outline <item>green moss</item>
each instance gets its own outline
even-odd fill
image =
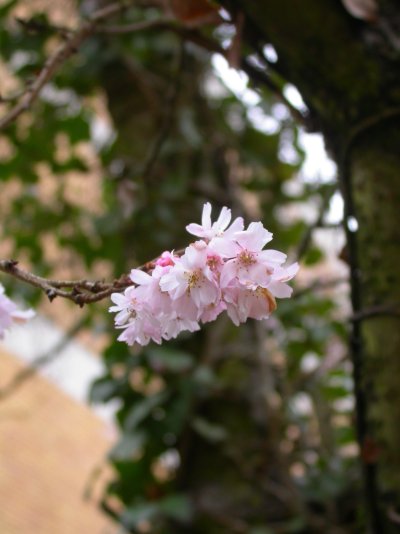
[[[400,503],[400,317],[389,313],[390,308],[394,306],[400,309],[400,227],[399,223],[400,201],[400,182],[399,178],[400,162],[400,125],[396,120],[389,123],[384,121],[371,131],[366,131],[355,147],[352,158],[352,174],[357,218],[362,222],[359,229],[358,236],[363,305],[364,309],[388,309],[388,314],[368,318],[363,321],[362,330],[365,346],[364,386],[368,394],[369,416],[380,450],[378,461],[380,479],[383,489],[395,493]]]

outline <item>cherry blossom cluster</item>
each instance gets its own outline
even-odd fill
[[[152,340],[157,343],[174,338],[184,330],[192,332],[200,329],[200,324],[214,321],[224,310],[236,326],[250,318],[261,320],[267,318],[276,307],[275,297],[286,298],[291,296],[292,290],[286,282],[293,278],[298,270],[298,263],[283,267],[287,255],[279,251],[264,248],[272,239],[272,234],[265,229],[261,222],[252,222],[245,231],[243,218],[239,217],[231,223],[231,210],[223,207],[217,220],[212,224],[210,203],[206,203],[203,208],[202,225],[191,223],[185,229],[199,239],[187,247],[181,256],[172,252],[164,252],[155,262],[154,268],[148,273],[134,268],[129,275],[133,284],[122,293],[113,293],[111,299],[115,305],[109,308],[110,312],[116,312],[115,321],[116,327],[123,330],[118,339],[130,345],[137,343],[144,346]]]
[[[0,282],[0,340],[4,337],[5,330],[9,328],[14,323],[23,323],[34,316],[35,312],[31,309],[23,311],[18,309],[17,305],[4,294],[4,288]]]

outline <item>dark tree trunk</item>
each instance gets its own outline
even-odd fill
[[[355,317],[351,342],[354,361],[358,419],[358,431],[364,468],[367,503],[371,510],[371,524],[373,533],[396,532],[396,508],[400,503],[400,368],[400,199],[400,73],[398,29],[400,25],[400,11],[393,1],[380,2],[380,11],[375,22],[355,20],[338,0],[248,0],[227,3],[233,10],[242,11],[248,19],[247,39],[254,45],[273,44],[278,54],[277,68],[283,77],[298,88],[310,111],[310,124],[315,125],[323,132],[327,146],[337,163],[348,218],[353,216],[358,222],[358,231],[354,232],[354,220],[347,229],[351,266],[352,298]]]

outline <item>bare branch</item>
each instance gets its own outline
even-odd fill
[[[120,35],[130,33],[135,33],[141,31],[158,30],[179,31],[183,26],[179,25],[173,19],[167,18],[159,18],[161,19],[147,20],[128,24],[120,25],[106,25],[98,26],[96,31],[103,34]]]
[[[4,129],[8,126],[19,116],[24,112],[29,109],[38,97],[42,89],[52,78],[69,57],[76,53],[80,46],[89,36],[95,32],[98,22],[107,18],[121,11],[130,5],[131,2],[117,2],[104,7],[96,11],[89,17],[88,21],[84,22],[77,31],[68,35],[64,43],[49,57],[41,70],[33,82],[29,85],[19,101],[0,121],[0,130]]]
[[[352,315],[349,319],[352,322],[359,322],[368,319],[381,316],[387,316],[400,317],[400,308],[399,304],[385,304],[387,305],[374,306],[358,311]]]
[[[181,79],[184,63],[184,45],[182,42],[178,54],[176,71],[169,90],[167,94],[164,108],[165,112],[161,126],[157,137],[152,145],[144,165],[142,173],[142,178],[145,180],[151,177],[155,165],[165,142],[170,132],[173,120],[174,113],[179,92]]]
[[[54,280],[41,277],[18,267],[18,260],[0,260],[0,271],[10,275],[26,283],[42,290],[47,296],[51,302],[57,297],[65,298],[82,307],[86,304],[97,302],[108,298],[113,292],[121,292],[125,289],[133,284],[128,274],[124,274],[112,282],[96,281],[83,279],[75,280]],[[135,268],[147,272],[153,270],[158,257]],[[185,250],[181,249],[173,252],[175,256],[181,256]]]
[[[317,280],[309,285],[294,292],[292,297],[295,299],[299,298],[306,294],[321,290],[331,289],[343,284],[349,283],[348,277],[340,277],[338,278],[334,278],[326,280]]]
[[[49,82],[55,74],[72,55],[77,52],[81,44],[91,35],[95,33],[114,34],[120,34],[131,33],[148,30],[165,31],[170,31],[177,34],[184,40],[190,41],[211,52],[218,53],[229,59],[229,51],[222,48],[218,42],[205,36],[197,30],[168,18],[161,18],[156,20],[144,21],[123,25],[99,25],[100,22],[129,7],[131,1],[127,0],[111,4],[94,12],[88,19],[76,32],[59,30],[65,41],[48,59],[36,78],[23,92],[20,96],[19,101],[13,108],[0,119],[0,130],[4,129],[24,112],[29,109],[36,100],[45,84]],[[266,72],[252,65],[247,59],[243,58],[240,63],[240,68],[246,72],[254,83],[268,87],[288,108],[295,119],[301,123],[306,123],[306,119],[299,110],[293,107],[283,94],[277,84],[270,78]]]
[[[74,281],[70,280],[65,281],[59,280],[51,280],[33,274],[18,267],[18,262],[14,260],[0,260],[0,271],[8,274],[24,282],[40,289],[46,294],[51,302],[57,297],[68,299],[75,303],[81,307],[85,304],[96,302],[109,297],[112,293],[121,291],[133,283],[127,275],[123,275],[118,279],[111,283],[106,283],[101,281],[79,280]],[[140,267],[143,270],[149,270],[154,264],[151,262]]]
[[[318,214],[314,222],[308,227],[303,236],[297,251],[297,261],[300,261],[307,252],[311,244],[314,231],[322,225],[324,217],[328,208],[333,195],[336,191],[337,187],[336,183],[327,189],[321,200],[321,205],[320,205]]]

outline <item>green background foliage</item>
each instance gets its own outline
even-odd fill
[[[273,245],[294,260],[310,228],[301,206],[319,207],[336,186],[327,180],[303,180],[300,170],[305,157],[298,128],[275,94],[261,86],[254,87],[262,100],[255,106],[260,117],[273,117],[276,128],[268,133],[252,117],[247,105],[223,86],[211,64],[211,53],[173,33],[160,31],[111,36],[94,34],[59,71],[30,111],[2,134],[10,148],[1,163],[1,187],[17,183],[18,192],[1,215],[0,239],[10,242],[10,256],[30,263],[36,274],[49,277],[58,272],[62,259],[47,256],[42,237],[50,233],[58,248],[68,253],[75,276],[93,278],[93,267],[104,261],[110,280],[170,249],[177,249],[189,243],[184,225],[199,219],[203,202],[211,201],[216,211],[225,204],[250,222],[256,215],[274,235]],[[277,313],[263,325],[252,321],[238,329],[223,317],[194,334],[182,334],[177,340],[139,350],[117,342],[111,318],[104,303],[78,310],[69,305],[70,314],[87,314],[88,327],[108,335],[109,343],[103,354],[105,374],[93,384],[90,401],[94,403],[120,402],[116,420],[121,436],[107,457],[114,469],[113,481],[104,489],[102,507],[130,533],[149,532],[153,534],[245,532],[249,534],[331,532],[340,525],[350,533],[362,522],[358,508],[358,471],[354,455],[345,453],[354,445],[351,368],[345,349],[346,329],[342,321],[343,304],[334,292],[297,288],[293,300],[279,302]],[[58,38],[45,12],[36,13],[28,27],[17,23],[11,17],[14,0],[0,7],[0,39],[2,60],[23,87],[43,66],[51,41]],[[68,195],[69,174],[75,172],[83,183],[93,164],[81,149],[83,142],[95,154],[99,194],[96,207],[89,198],[78,203]],[[303,269],[317,269],[326,258],[312,237],[301,258]],[[36,290],[2,277],[5,286],[37,307],[45,297]],[[131,8],[124,12],[123,23],[160,17],[158,9]],[[43,201],[42,168],[51,176],[51,198]],[[208,27],[203,32],[222,42],[225,30]],[[304,361],[311,358],[317,368],[308,371]],[[99,124],[107,133],[100,141]],[[60,144],[69,148],[60,157]],[[344,354],[338,359],[331,355],[336,351]]]

